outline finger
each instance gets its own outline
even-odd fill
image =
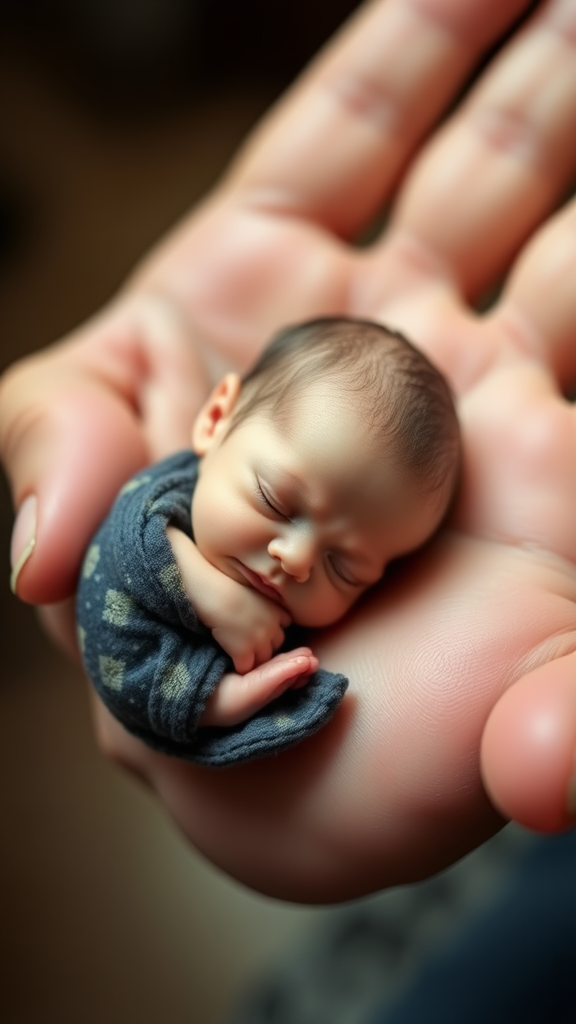
[[[545,225],[521,254],[508,282],[493,319],[520,349],[534,355],[549,367],[564,390],[569,390],[576,381],[576,346],[574,342],[576,331],[576,199],[572,201]]]
[[[255,666],[259,666],[265,664],[273,657],[274,651],[274,647],[272,639],[267,636],[257,643],[256,648]]]
[[[521,0],[501,4],[498,0],[423,0],[380,2],[365,5],[320,57],[257,132],[233,168],[230,186],[246,193],[251,204],[278,209],[314,220],[344,237],[354,234],[375,212],[389,192],[415,145],[436,119],[486,47],[504,31],[527,5]]]
[[[275,655],[273,660],[278,662],[303,656],[304,657],[313,658],[314,656],[310,648],[308,647],[300,647],[292,650],[279,653]]]
[[[83,374],[65,369],[60,362],[37,358],[5,375],[0,400],[0,450],[12,487],[14,503],[18,513],[13,534],[12,559],[15,570],[12,587],[23,600],[41,604],[59,601],[73,594],[84,550],[122,483],[146,461],[146,447],[134,412],[122,401]]]
[[[482,775],[488,792],[495,805],[506,816],[532,829],[547,832],[559,831],[576,823],[576,654],[573,653],[530,673],[507,691],[493,709],[484,731],[481,750]]]
[[[257,667],[242,677],[230,674],[223,677],[216,690],[208,702],[200,720],[200,726],[230,727],[252,716],[283,693],[301,674],[310,672],[310,657],[299,655],[288,658],[275,658]]]
[[[309,658],[308,668],[304,670],[301,674],[292,678],[288,681],[290,688],[295,689],[302,688],[307,685],[310,675],[317,671],[319,667],[319,659],[312,654]]]
[[[232,660],[236,671],[240,676],[246,674],[252,670],[257,660],[257,658],[253,651],[249,651],[247,652],[234,655]],[[214,631],[214,636],[216,640],[216,631]]]
[[[272,646],[273,651],[277,650],[282,646],[285,637],[284,630],[279,627],[275,632],[273,639]]]
[[[20,598],[35,603],[55,602],[72,595],[83,552],[121,485],[142,465],[189,444],[191,421],[206,391],[205,374],[186,333],[169,304],[158,299],[139,296],[104,313],[78,335],[44,355],[33,357],[11,368],[2,379],[0,391],[0,451],[10,480],[17,514],[13,537],[12,560],[15,570],[13,584]]]
[[[576,6],[556,0],[538,11],[484,75],[468,99],[433,140],[408,179],[394,216],[391,237],[398,245],[402,239],[416,239],[420,247],[442,265],[447,276],[457,281],[462,292],[469,297],[476,296],[501,274],[532,230],[557,203],[576,168],[574,129],[576,121],[576,61],[575,56]]]
[[[290,679],[288,685],[292,688],[297,688],[306,685],[309,675],[317,670],[319,666],[319,660],[308,647],[300,647],[287,652],[276,654],[272,660],[275,662],[286,661],[292,661],[297,658],[305,657],[308,661],[308,669],[302,669],[301,673]]]

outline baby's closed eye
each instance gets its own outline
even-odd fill
[[[281,518],[286,519],[290,518],[289,512],[277,496],[271,491],[270,487],[257,478],[257,491],[259,499],[265,508]]]
[[[369,585],[360,579],[349,565],[342,559],[336,555],[329,553],[326,558],[332,572],[339,580],[351,587],[361,588]]]

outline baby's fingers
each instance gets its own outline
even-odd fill
[[[285,688],[299,688],[306,685],[309,675],[317,670],[319,663],[318,659],[308,647],[302,647],[276,655],[273,660],[273,664],[284,660],[290,662],[293,667],[298,660],[298,672],[291,678],[284,680],[285,684]],[[307,667],[302,659],[306,659],[308,663]]]
[[[271,622],[265,621],[259,628],[254,630],[250,639],[251,647],[254,657],[253,663],[249,665],[249,668],[263,664],[271,659],[276,651],[281,647],[284,641],[284,629],[273,621]],[[235,662],[236,671],[242,671],[238,667]]]
[[[242,676],[232,673],[225,675],[207,704],[199,723],[201,727],[208,726],[230,727],[252,716],[269,703],[277,698],[299,678],[306,677],[318,667],[318,660],[310,653],[301,653],[295,651],[279,655]]]
[[[242,652],[233,654],[232,658],[235,670],[239,675],[244,675],[250,671],[255,665],[256,658],[253,650],[242,651]],[[219,637],[217,630],[213,630],[213,638],[226,650],[226,647]]]
[[[316,661],[318,660],[313,654],[312,650],[308,646],[304,646],[280,653],[275,656],[274,662],[280,662],[284,660],[292,660],[300,656],[305,656]]]

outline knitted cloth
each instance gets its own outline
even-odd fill
[[[198,721],[208,699],[225,673],[235,670],[232,661],[197,617],[186,595],[165,530],[170,523],[191,536],[190,504],[198,473],[198,457],[186,450],[140,472],[122,488],[109,514],[88,548],[80,575],[77,602],[78,638],[86,672],[107,707],[126,729],[159,751],[210,766],[229,765],[280,752],[316,732],[333,715],[348,685],[345,677],[318,669],[303,688],[290,689],[246,721],[230,727],[198,727]],[[301,641],[298,628],[288,627],[284,649],[294,649]]]

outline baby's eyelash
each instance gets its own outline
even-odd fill
[[[286,518],[286,515],[279,508],[275,506],[261,486],[260,481],[257,481],[257,487],[259,495],[266,506],[277,515],[283,517],[281,518]]]
[[[342,571],[337,562],[332,558],[329,559],[332,568],[335,574],[342,580],[346,583],[351,586],[363,586],[360,582],[352,578]]]

